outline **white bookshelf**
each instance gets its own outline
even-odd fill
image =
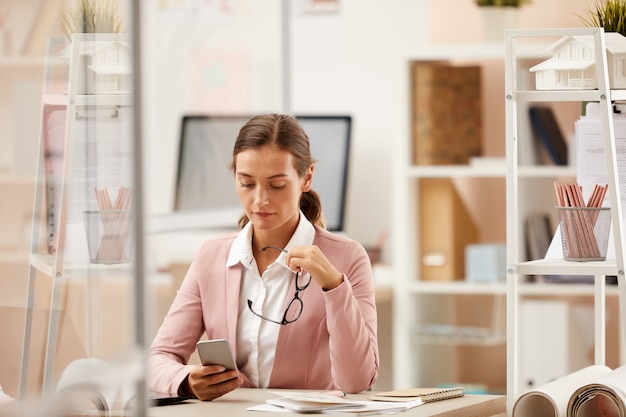
[[[393,357],[394,387],[401,388],[451,382],[445,378],[459,376],[456,368],[460,365],[455,358],[465,346],[498,346],[506,350],[505,323],[499,319],[505,316],[506,282],[482,284],[459,281],[443,282],[423,281],[419,275],[420,250],[419,243],[419,184],[422,179],[441,178],[479,182],[485,180],[506,182],[508,169],[505,157],[488,157],[467,165],[417,166],[412,163],[412,137],[407,128],[403,144],[397,148],[395,169],[393,219],[393,262],[395,273],[394,288]],[[410,61],[441,61],[456,65],[480,65],[484,62],[505,64],[505,43],[487,43],[482,44],[445,44],[420,49],[410,57]],[[544,184],[536,203],[548,210],[553,209],[551,189],[554,178],[575,178],[575,166],[520,165],[517,172],[521,181],[527,185],[527,192],[535,199],[537,191],[532,186],[536,183]],[[476,329],[476,334],[471,334],[472,329],[450,326],[446,327],[442,320],[449,319],[452,325],[457,319],[457,300],[469,298],[494,300],[492,327]],[[559,296],[563,291],[587,297],[595,295],[593,285],[520,284],[520,294],[543,297]],[[529,67],[549,57],[547,41],[521,45],[516,75],[526,80]],[[438,310],[436,322],[430,322],[433,311],[420,309],[421,304],[431,302],[434,310]],[[409,113],[412,107],[407,96],[407,121],[411,120]],[[503,360],[500,364],[494,364],[494,368],[504,369],[507,361]],[[534,209],[534,202],[523,209],[529,212]],[[497,228],[504,231],[506,227],[504,220]],[[482,375],[473,375],[475,382],[480,382]],[[503,375],[502,389],[506,383]]]
[[[110,144],[113,140],[132,139],[131,133],[123,129],[131,126],[128,120],[116,115],[125,110],[127,116],[134,99],[123,90],[116,94],[83,94],[81,88],[87,88],[87,64],[81,59],[90,51],[102,50],[117,43],[128,45],[129,37],[123,34],[75,34],[71,41],[64,37],[50,37],[45,63],[44,86],[41,99],[38,165],[35,186],[33,222],[29,264],[24,341],[21,369],[20,399],[25,397],[30,386],[41,386],[45,395],[53,391],[56,378],[60,375],[58,362],[60,337],[59,328],[67,304],[67,283],[79,280],[85,282],[80,305],[85,309],[77,315],[85,319],[85,354],[98,357],[102,318],[100,314],[98,287],[100,278],[123,280],[131,287],[135,265],[131,256],[124,262],[108,264],[91,262],[86,246],[85,226],[82,222],[81,212],[92,210],[96,206],[94,188],[109,187],[108,178],[104,180],[99,176],[119,172],[130,173],[132,169],[124,164],[133,163],[132,156]],[[29,381],[33,324],[32,309],[43,295],[37,295],[39,279],[44,279],[50,290],[49,309],[42,381]],[[95,131],[96,122],[101,122],[101,109],[106,109],[107,121],[111,120],[108,130]],[[63,111],[63,120],[51,127],[47,123],[48,116],[59,109]],[[53,150],[46,154],[46,143],[54,136],[58,141]],[[75,259],[70,258],[69,241],[74,244]],[[104,151],[96,146],[104,142],[108,145]],[[72,53],[68,60],[63,61],[64,52]],[[74,218],[70,233],[70,210]],[[120,126],[116,131],[110,128],[114,123]],[[113,161],[111,155],[125,157]],[[133,241],[129,240],[127,247],[132,247]]]
[[[549,289],[554,296],[575,295],[589,292],[589,286],[571,285],[525,285],[524,280],[527,275],[541,274],[548,275],[593,275],[595,283],[593,287],[594,307],[594,363],[606,364],[606,298],[609,293],[618,295],[621,306],[621,325],[624,325],[626,290],[624,283],[624,231],[622,225],[622,208],[619,194],[615,140],[612,117],[612,100],[620,100],[626,97],[625,91],[610,90],[604,36],[602,28],[580,29],[518,30],[506,31],[506,58],[507,178],[507,407],[510,412],[515,401],[522,392],[518,379],[522,367],[527,368],[532,364],[521,364],[523,342],[520,330],[520,300],[525,295],[540,295]],[[521,143],[531,139],[521,134],[518,125],[518,107],[530,102],[562,102],[567,101],[595,101],[600,103],[604,132],[604,140],[611,207],[611,219],[616,256],[614,260],[587,262],[569,262],[558,259],[547,259],[527,261],[520,257],[522,241],[517,238],[521,232],[523,200],[528,197],[520,192],[517,153]],[[599,87],[594,90],[572,91],[534,91],[519,88],[515,74],[519,58],[518,47],[523,41],[550,38],[558,39],[572,35],[594,36],[596,72]],[[618,287],[607,289],[605,279],[607,275],[618,277]]]

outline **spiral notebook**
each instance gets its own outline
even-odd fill
[[[449,388],[415,388],[378,393],[370,395],[367,399],[378,401],[401,402],[406,402],[421,399],[424,403],[443,400],[458,397],[462,397],[464,394],[464,387],[451,387]]]

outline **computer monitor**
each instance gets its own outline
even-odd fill
[[[230,166],[234,142],[240,129],[250,118],[242,116],[205,115],[187,115],[182,118],[174,209],[178,213],[187,215],[188,227],[235,228],[242,211],[235,189],[234,178]],[[312,156],[316,161],[316,165],[312,187],[321,197],[324,216],[329,230],[343,232],[344,224],[352,120],[350,116],[334,116],[302,115],[297,117],[309,137]]]

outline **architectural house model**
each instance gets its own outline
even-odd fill
[[[79,69],[80,75],[78,81],[78,94],[130,94],[132,70],[131,59],[131,48],[129,43],[122,40],[105,40],[81,41]],[[62,58],[71,61],[71,46],[62,52]]]
[[[545,90],[597,89],[596,70],[594,56],[594,41],[593,36],[565,36],[551,46],[548,50],[552,52],[553,57],[530,68],[530,72],[535,72],[536,90]],[[626,88],[626,37],[614,32],[607,32],[605,36],[609,82],[612,89]]]

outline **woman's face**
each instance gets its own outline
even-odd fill
[[[237,192],[244,211],[256,230],[263,231],[277,231],[295,228],[299,219],[299,201],[302,192],[309,191],[312,181],[313,165],[303,177],[299,177],[294,165],[293,155],[287,151],[281,150],[271,146],[264,146],[257,149],[245,150],[236,156],[236,167],[235,176]]]

